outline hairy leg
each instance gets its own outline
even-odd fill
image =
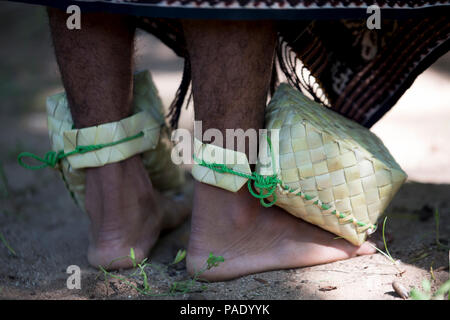
[[[264,112],[272,67],[275,44],[275,34],[270,23],[264,23],[205,21],[188,21],[183,24],[193,70],[193,88],[195,107],[195,119],[202,121],[203,129],[216,128],[224,132],[228,128],[241,128],[245,130],[251,128],[261,128],[264,120]]]
[[[133,54],[134,48],[134,37],[135,29],[131,20],[126,16],[101,13],[82,13],[81,18],[81,30],[68,30],[66,24],[67,14],[57,9],[48,9],[49,19],[56,56],[67,95],[75,125],[79,128],[87,127],[109,122],[117,121],[131,114]]]
[[[359,254],[373,253],[372,248],[367,246],[355,247],[343,239],[335,240],[333,235],[290,215],[278,207],[263,208],[256,199],[252,198],[245,187],[238,192],[233,193],[211,186],[196,182],[195,189],[191,236],[188,250],[187,263],[189,272],[193,273],[201,268],[209,253],[225,256],[225,263],[203,274],[204,278],[210,280],[224,280],[252,273],[270,270],[306,266],[343,259]],[[216,127],[225,135],[226,128],[259,129],[263,127],[264,111],[271,74],[276,35],[271,22],[245,22],[195,21],[185,20],[183,26],[192,66],[193,90],[196,120],[202,121],[203,130]]]
[[[130,115],[132,111],[133,62],[134,42],[134,26],[130,17],[103,13],[82,13],[81,30],[70,30],[66,28],[66,13],[57,9],[49,9],[48,12],[55,51],[72,114],[76,127],[81,128],[117,121]],[[158,196],[152,185],[139,156],[135,156],[121,162],[106,165],[102,167],[86,169],[86,192],[85,205],[91,221],[91,239],[88,251],[88,260],[92,266],[109,265],[110,269],[131,267],[131,261],[125,259],[109,264],[114,259],[128,255],[132,246],[135,250],[137,259],[142,260],[157,240],[160,230],[167,225],[175,225],[173,215],[165,215],[159,208],[156,200]]]

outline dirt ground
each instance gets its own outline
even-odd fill
[[[386,211],[390,254],[400,261],[395,265],[381,254],[366,256],[319,266],[262,273],[226,282],[195,284],[187,294],[166,295],[173,283],[189,279],[183,262],[167,267],[179,250],[187,247],[190,225],[188,221],[180,228],[162,237],[148,258],[152,265],[146,269],[154,296],[142,295],[123,281],[110,277],[106,282],[103,274],[89,266],[86,259],[88,219],[74,204],[57,174],[53,170],[27,171],[16,163],[17,154],[25,150],[43,155],[49,148],[45,116],[45,96],[62,90],[52,50],[44,13],[42,8],[18,4],[2,3],[0,7],[0,39],[2,46],[0,53],[0,271],[0,299],[386,299],[400,299],[391,286],[395,279],[408,290],[421,285],[423,279],[431,279],[433,290],[449,278],[449,252],[436,246],[436,223],[433,210],[439,211],[439,239],[442,244],[449,245],[450,235],[450,151],[448,143],[450,136],[450,56],[445,56],[421,76],[393,110],[386,115],[373,129],[383,140],[410,177]],[[137,67],[151,69],[164,102],[169,104],[181,76],[182,62],[154,39],[140,33],[137,42]],[[68,290],[66,286],[67,275],[66,270],[69,265],[78,265],[81,269],[81,289]],[[183,115],[182,126],[189,128],[192,115],[191,110]],[[130,276],[135,270],[113,272],[113,276]],[[142,283],[141,278],[135,276],[131,282],[139,287]]]

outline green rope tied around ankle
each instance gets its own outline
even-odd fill
[[[247,184],[248,190],[255,198],[260,199],[260,203],[265,207],[271,207],[276,203],[277,199],[275,191],[277,187],[281,187],[283,190],[301,197],[308,201],[312,201],[315,197],[306,194],[301,191],[292,188],[286,185],[278,178],[277,174],[266,176],[261,175],[255,172],[250,175],[242,172],[236,171],[228,167],[224,164],[210,163],[206,162],[202,159],[197,159],[194,154],[194,160],[200,165],[222,174],[227,173],[236,175],[248,179]],[[353,217],[348,221],[366,230],[371,229],[373,233],[378,226],[358,221]],[[322,210],[331,210],[330,206],[317,200],[312,203],[317,206]],[[269,137],[267,137],[270,153],[271,151],[272,164],[273,172],[276,172],[275,167],[274,154],[273,154],[271,142]],[[348,216],[333,209],[330,213],[340,219],[344,219]],[[269,204],[264,200],[269,197],[272,195],[273,199]],[[255,188],[259,188],[260,192],[255,191],[252,185],[252,181]]]
[[[271,207],[276,201],[276,194],[274,193],[278,185],[282,183],[281,180],[278,179],[276,174],[269,176],[263,176],[253,171],[251,175],[234,170],[228,167],[224,164],[210,163],[206,162],[202,159],[199,159],[194,156],[194,160],[200,165],[222,174],[227,173],[232,174],[248,179],[247,186],[250,193],[256,198],[260,199],[260,203],[265,207]],[[273,195],[273,201],[269,203],[263,200]],[[255,187],[262,191],[258,192],[251,186],[253,181]]]
[[[196,158],[194,154],[194,159],[198,164],[211,169],[217,172],[222,173],[228,173],[236,175],[248,179],[247,186],[249,191],[255,198],[260,199],[260,203],[265,207],[270,207],[275,204],[277,199],[275,192],[278,185],[283,185],[281,180],[278,179],[277,174],[266,176],[261,175],[255,172],[250,175],[240,172],[234,170],[229,168],[224,164],[208,163],[201,159]],[[275,168],[274,155],[272,151],[272,146],[270,138],[267,136],[267,140],[271,154],[273,172],[276,172]],[[269,204],[264,200],[269,197],[273,195],[273,199]],[[260,192],[257,192],[252,186],[252,181],[255,188],[259,188]]]
[[[72,155],[79,154],[84,154],[93,151],[99,150],[103,148],[113,146],[144,136],[144,134],[142,131],[137,134],[114,142],[102,144],[90,145],[82,146],[78,146],[73,150],[67,153],[62,150],[58,151],[51,151],[47,152],[43,158],[29,152],[24,152],[19,154],[17,159],[19,164],[23,167],[32,170],[36,170],[48,167],[54,168],[59,162],[61,160]],[[42,163],[43,164],[34,166],[26,164],[22,159],[28,157],[34,159]]]

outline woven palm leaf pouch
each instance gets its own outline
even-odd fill
[[[253,196],[260,199],[261,204],[266,207],[276,205],[293,215],[339,236],[356,245],[361,245],[376,228],[377,220],[388,205],[407,177],[379,138],[368,129],[311,100],[298,91],[286,84],[280,84],[267,108],[265,116],[266,132],[260,135],[258,161],[255,172],[251,172],[246,155],[240,152],[224,149],[194,139],[194,158],[196,162],[192,170],[193,177],[202,182],[236,192],[247,183],[247,187]],[[216,159],[232,159],[219,163]]]
[[[162,103],[149,71],[144,71],[134,74],[133,101],[133,115],[118,121],[75,130],[66,94],[62,92],[47,98],[47,123],[52,149],[43,159],[29,153],[23,153],[19,158],[30,157],[45,163],[39,166],[29,166],[20,159],[19,163],[28,169],[39,169],[50,166],[58,169],[73,199],[81,209],[85,211],[85,168],[102,166],[124,160],[136,154],[141,154],[142,160],[154,187],[159,191],[167,195],[179,193],[185,182],[184,170],[172,162],[170,155],[171,151],[170,130],[165,124]]]
[[[266,148],[270,166],[257,165],[257,171],[263,175],[275,173],[280,181],[274,193],[275,204],[293,215],[342,237],[355,245],[360,245],[366,240],[366,236],[375,230],[377,221],[407,177],[379,138],[368,129],[311,100],[298,91],[286,84],[281,84],[274,95],[266,110],[265,120],[267,132],[273,137],[278,136],[278,145],[274,147],[276,141],[272,141],[272,148]],[[261,143],[265,143],[265,139],[261,139]]]

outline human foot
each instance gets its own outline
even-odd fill
[[[88,252],[88,262],[95,267],[102,266],[108,269],[130,268],[132,264],[131,260],[123,258],[129,255],[130,248],[134,248],[137,262],[143,260],[156,242],[162,230],[175,227],[181,223],[190,213],[190,208],[181,198],[176,201],[170,201],[153,189],[150,180],[139,156],[135,156],[122,162],[106,165],[102,167],[89,169],[86,172],[86,209],[91,220],[90,241]],[[170,208],[164,202],[171,202]]]
[[[336,236],[287,213],[279,207],[263,208],[258,201],[250,196],[244,188],[235,194],[212,186],[196,182],[195,187],[191,235],[187,258],[187,266],[189,273],[193,274],[203,268],[210,252],[224,257],[225,262],[210,270],[202,273],[201,278],[212,281],[218,281],[230,279],[254,273],[272,270],[316,265],[349,258],[358,255],[371,254],[375,252],[374,248],[367,244],[357,247],[343,239],[335,239]]]

